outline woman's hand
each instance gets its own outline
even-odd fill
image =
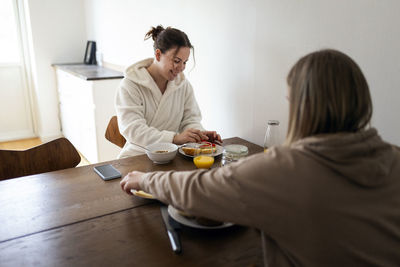
[[[121,180],[120,184],[123,191],[124,191],[128,194],[132,194],[131,189],[140,190],[140,183],[142,176],[145,173],[137,171],[133,171],[129,173]]]
[[[174,136],[173,141],[173,143],[178,145],[186,143],[195,143],[200,142],[203,140],[208,140],[208,136],[201,131],[196,129],[190,128],[188,129],[187,129],[181,133]]]
[[[212,142],[219,141],[221,144],[222,142],[220,135],[215,131],[203,131],[202,134],[207,136],[208,139],[205,140]]]

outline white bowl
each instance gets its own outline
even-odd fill
[[[176,155],[178,148],[175,144],[171,143],[155,143],[157,144],[152,144],[145,147],[150,151],[146,151],[147,156],[155,163],[160,164],[164,164],[169,162],[173,160]],[[158,153],[155,151],[167,151],[169,152]]]

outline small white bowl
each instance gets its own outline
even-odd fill
[[[152,144],[145,147],[149,150],[146,153],[150,160],[157,164],[164,164],[169,162],[173,160],[177,153],[178,148],[175,144],[171,143],[155,143],[157,144]],[[159,151],[167,151],[169,152],[158,153],[156,152]]]

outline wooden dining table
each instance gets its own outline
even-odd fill
[[[146,155],[142,155],[74,168],[0,181],[0,266],[262,266],[262,251],[259,230],[237,225],[217,230],[205,230],[182,226],[179,232],[182,246],[182,254],[173,254],[160,211],[161,202],[128,195],[121,190],[120,179],[104,181],[93,171],[94,166],[110,163],[121,172],[122,177],[132,170],[144,171],[191,170],[196,169],[191,159],[178,153],[172,162],[162,165],[153,164]],[[248,147],[249,155],[262,152],[264,148],[240,138],[235,137],[224,140],[224,145],[233,144],[241,144]],[[221,166],[221,156],[218,156],[212,168]]]

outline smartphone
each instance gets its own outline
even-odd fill
[[[107,165],[103,165],[94,167],[94,170],[102,179],[107,181],[108,180],[119,178],[121,178],[121,173],[110,164],[105,164]]]

